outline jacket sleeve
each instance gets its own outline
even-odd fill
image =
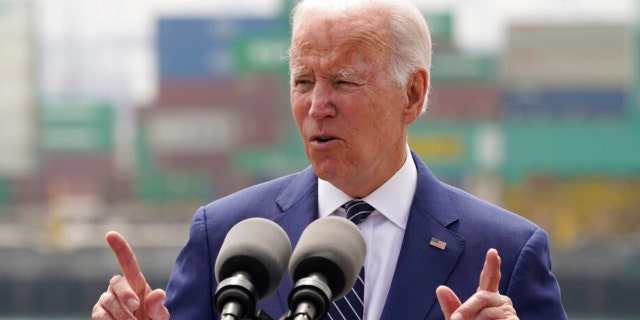
[[[213,276],[213,269],[209,242],[204,208],[200,208],[195,214],[191,224],[188,242],[181,251],[173,268],[167,287],[167,295],[165,304],[169,310],[172,319],[217,319],[217,312],[214,311],[213,294],[215,280]]]
[[[509,284],[506,295],[510,297],[518,315],[521,320],[538,319],[568,319],[562,305],[560,290],[558,283],[551,271],[551,266],[550,249],[548,237],[544,230],[538,229],[528,240],[521,252],[515,265]]]

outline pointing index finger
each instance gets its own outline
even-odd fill
[[[137,260],[133,251],[123,236],[114,231],[112,231],[107,233],[106,240],[109,245],[116,256],[119,265],[122,271],[124,276],[131,287],[139,297],[144,293],[147,287],[146,281],[138,265]]]
[[[479,287],[478,290],[481,290],[493,292],[498,292],[499,283],[501,276],[500,270],[501,260],[498,254],[497,250],[492,248],[488,250],[483,268],[480,275]]]

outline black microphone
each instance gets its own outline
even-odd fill
[[[325,316],[329,309],[331,301],[341,298],[351,290],[363,265],[366,253],[366,244],[360,229],[352,222],[344,218],[331,216],[316,220],[304,230],[289,263],[289,272],[292,279],[295,284],[288,297],[289,307],[288,319],[320,319]]]
[[[290,240],[284,230],[274,222],[263,218],[250,218],[240,222],[229,230],[221,247],[215,265],[215,276],[219,284],[215,294],[215,306],[223,320],[239,320],[254,315],[256,303],[274,292],[282,279],[292,252]]]

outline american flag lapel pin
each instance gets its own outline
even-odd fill
[[[432,237],[429,244],[430,245],[439,249],[444,250],[447,244],[446,242],[438,239],[434,237]]]

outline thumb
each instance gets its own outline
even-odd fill
[[[166,296],[165,290],[157,289],[152,291],[147,295],[146,304],[148,315],[150,319],[159,320],[169,320],[169,314],[168,310],[163,303]]]
[[[445,317],[445,320],[449,320],[453,312],[457,310],[461,306],[461,302],[455,293],[449,288],[445,286],[439,286],[436,290],[436,294],[442,311]]]

